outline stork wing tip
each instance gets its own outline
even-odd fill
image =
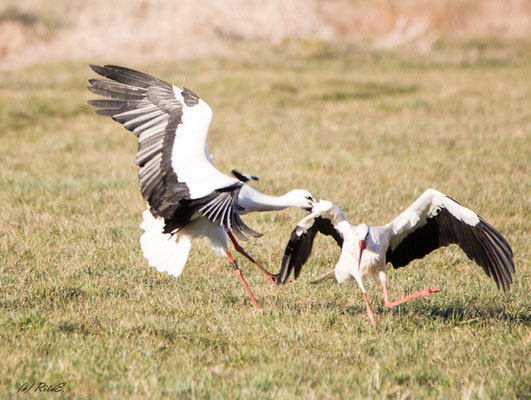
[[[236,178],[243,182],[247,182],[251,180],[259,181],[258,180],[260,179],[258,177],[253,175],[240,173],[240,172],[234,169],[231,172]]]

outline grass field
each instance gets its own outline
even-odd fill
[[[418,299],[390,311],[384,307],[378,284],[368,287],[379,330],[371,328],[358,286],[334,284],[332,280],[315,287],[307,282],[332,267],[340,253],[331,239],[319,238],[301,279],[280,289],[271,286],[259,271],[240,258],[240,264],[264,312],[257,312],[226,262],[213,255],[206,243],[197,242],[182,276],[177,280],[148,267],[138,245],[143,202],[137,186],[134,137],[114,122],[97,116],[86,102],[92,96],[86,89],[87,79],[94,77],[86,63],[106,60],[32,67],[0,74],[0,343],[0,398],[14,398],[24,382],[66,383],[63,394],[41,393],[27,398],[198,398],[225,399],[366,398],[523,399],[531,397],[529,225],[531,169],[531,54],[528,41],[473,40],[440,42],[429,55],[374,51],[346,44],[329,45],[318,41],[292,41],[279,48],[248,47],[239,60],[207,59],[175,65],[152,65],[147,72],[196,91],[216,112],[208,141],[216,166],[227,173],[233,168],[262,177],[254,186],[267,193],[280,194],[293,188],[305,188],[340,205],[352,222],[386,223],[429,187],[436,187],[477,212],[504,234],[514,249],[516,270],[512,292],[505,294],[454,245],[388,274],[392,299],[426,287],[442,287],[430,300]],[[247,250],[271,270],[279,270],[284,246],[294,225],[304,215],[300,209],[246,216],[246,223],[266,235],[247,244]]]

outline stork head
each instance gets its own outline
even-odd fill
[[[284,196],[289,202],[291,206],[297,207],[307,211],[311,211],[313,206],[316,201],[314,197],[309,191],[300,189],[296,189],[289,192]]]
[[[356,236],[358,240],[359,247],[358,264],[358,271],[360,270],[362,254],[364,250],[366,247],[366,242],[369,234],[370,228],[368,224],[364,223],[362,223],[356,227],[355,232]]]
[[[331,202],[326,200],[321,200],[318,202],[314,203],[313,207],[312,208],[312,213],[320,214],[321,215],[327,213],[328,213],[333,209],[335,205]]]

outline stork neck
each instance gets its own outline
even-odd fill
[[[238,204],[244,208],[243,213],[254,211],[266,211],[281,210],[289,207],[296,206],[293,200],[289,197],[287,193],[281,196],[272,196],[261,193],[248,185],[244,185],[239,195]]]
[[[289,207],[294,206],[285,195],[279,196],[273,196],[267,195],[257,192],[259,195],[254,199],[254,211],[266,211],[281,210]]]

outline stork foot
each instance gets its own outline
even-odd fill
[[[381,278],[382,280],[382,286],[384,298],[385,306],[388,308],[392,308],[410,300],[421,296],[429,299],[429,296],[440,291],[440,288],[426,288],[403,298],[395,301],[390,301],[385,280]]]
[[[271,281],[278,289],[278,283],[280,278],[280,274],[271,274],[269,273],[266,278],[266,281]]]
[[[425,288],[419,292],[419,294],[428,299],[430,298],[428,296],[436,293],[442,290],[439,288]]]

